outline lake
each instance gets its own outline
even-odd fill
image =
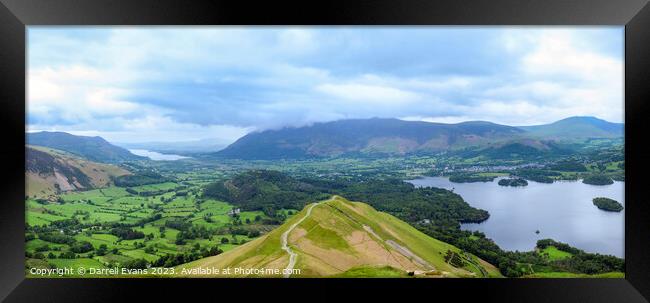
[[[452,183],[445,177],[427,177],[408,181],[418,187],[427,186],[449,189],[462,196],[471,206],[487,210],[490,214],[490,218],[482,223],[461,224],[463,230],[477,230],[485,233],[487,237],[493,239],[502,249],[509,250],[530,251],[534,248],[538,239],[550,238],[587,251],[624,257],[624,224],[625,210],[618,213],[602,211],[592,204],[593,197],[607,197],[615,200],[624,205],[624,182],[615,181],[612,185],[599,186],[584,184],[579,181],[557,181],[551,184],[547,184],[528,181],[529,185],[524,187],[507,187],[497,185],[499,178],[492,182],[464,183]],[[536,235],[535,230],[541,231]]]
[[[140,156],[148,157],[152,160],[161,161],[172,161],[181,159],[190,158],[188,157],[179,155],[169,154],[164,154],[153,151],[146,150],[142,149],[130,149],[129,151],[134,154]]]

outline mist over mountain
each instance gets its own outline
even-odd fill
[[[236,157],[244,159],[260,159],[333,156],[358,153],[363,154],[404,154],[418,152],[433,152],[504,140],[519,136],[526,132],[518,128],[481,121],[476,121],[453,124],[434,123],[393,119],[374,118],[368,119],[343,120],[314,124],[306,127],[288,128],[251,133],[241,138],[217,154],[226,157]]]
[[[249,133],[226,147],[211,140],[180,142],[151,142],[119,144],[127,148],[146,149],[164,153],[190,154],[195,153],[208,153],[211,157],[245,159],[275,159],[310,158],[340,156],[395,156],[411,154],[432,154],[452,151],[470,157],[481,155],[501,157],[505,154],[540,155],[550,152],[567,152],[562,150],[561,144],[601,138],[607,139],[622,138],[624,134],[624,124],[610,122],[593,117],[571,117],[547,124],[530,126],[509,126],[483,121],[471,121],[452,124],[402,120],[389,118],[353,119],[312,124],[308,126],[283,128]],[[62,132],[27,133],[28,144],[60,149],[83,157],[92,161],[112,163],[133,160],[142,160],[146,158],[132,154],[127,149],[112,144],[100,137],[77,136]]]
[[[623,136],[623,124],[609,122],[593,117],[572,117],[549,124],[519,127],[503,125],[482,121],[473,121],[451,124],[378,118],[344,120],[322,123],[301,127],[288,127],[281,129],[249,133],[224,149],[213,155],[226,158],[254,159],[304,158],[349,155],[387,155],[430,154],[445,151],[459,150],[471,147],[483,147],[493,153],[501,148],[538,153],[558,150],[556,143],[592,138],[615,138]]]
[[[133,154],[126,149],[111,144],[101,137],[97,136],[93,137],[87,136],[78,136],[63,132],[45,132],[27,133],[26,136],[27,144],[48,147],[65,151],[85,158],[92,161],[110,163],[120,162],[134,160],[142,160],[147,158],[139,156]]]

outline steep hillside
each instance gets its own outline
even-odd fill
[[[310,277],[407,277],[410,271],[417,276],[440,277],[468,277],[501,276],[496,268],[472,255],[462,252],[456,247],[429,237],[402,221],[388,214],[379,212],[365,203],[351,202],[339,196],[335,196],[328,200],[310,204],[278,228],[244,245],[217,256],[205,258],[180,266],[175,272],[182,276],[191,275],[201,268],[232,268],[231,276]],[[238,272],[236,268],[266,270],[263,272]]]
[[[100,137],[78,136],[73,135],[63,132],[37,132],[37,133],[27,133],[27,144],[32,145],[48,147],[68,152],[85,158],[97,162],[111,163],[134,160],[143,160],[147,158],[138,156],[131,153],[125,149],[111,144]]]
[[[75,190],[95,188],[108,186],[111,182],[112,177],[120,176],[129,174],[129,172],[116,166],[105,164],[101,164],[86,160],[66,152],[43,147],[26,146],[26,194],[30,197],[45,198],[62,192]]]
[[[614,123],[593,117],[570,117],[549,124],[532,126],[524,126],[520,127],[531,135],[539,137],[562,140],[597,138],[619,138],[624,136],[624,124],[620,123]]]
[[[517,137],[525,132],[518,128],[479,121],[449,124],[374,118],[373,119],[344,120],[315,124],[310,126],[250,133],[216,154],[222,157],[248,159],[268,159],[314,157],[362,154],[362,155],[385,154],[403,155],[409,153],[427,153],[484,144],[488,142],[496,142]]]

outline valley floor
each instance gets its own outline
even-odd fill
[[[563,264],[562,259],[574,257],[565,251],[546,247],[543,255],[537,252],[517,253],[500,251],[485,235],[466,233],[453,228],[458,221],[479,222],[489,217],[487,212],[467,206],[461,197],[450,191],[434,189],[416,192],[407,185],[393,181],[428,174],[459,174],[459,180],[484,179],[510,175],[553,182],[559,180],[599,174],[608,178],[620,178],[624,171],[624,161],[619,158],[619,150],[612,150],[607,153],[581,155],[571,162],[535,161],[506,161],[477,158],[458,159],[422,156],[373,159],[334,159],[307,161],[248,162],[244,161],[203,162],[193,159],[176,162],[143,162],[124,164],[124,169],[137,172],[144,168],[160,172],[164,177],[159,181],[141,185],[117,186],[111,184],[102,188],[61,192],[47,191],[48,196],[55,195],[56,199],[44,198],[32,193],[26,195],[26,273],[28,277],[44,277],[34,272],[66,268],[93,268],[109,274],[88,275],[83,277],[130,276],[179,276],[180,271],[206,267],[227,268],[231,267],[276,269],[286,276],[321,277],[409,277],[409,272],[416,276],[447,277],[499,277],[506,274],[505,267],[514,270],[509,276],[544,277],[582,277],[586,274],[568,272],[585,264]],[[324,186],[328,195],[340,185],[350,193],[355,201],[371,202],[372,206],[338,197],[315,204],[285,203],[296,207],[268,207],[253,205],[246,208],[228,199],[215,198],[205,194],[210,185],[233,179],[247,171],[261,168],[278,170],[269,176],[260,175],[250,181],[251,191],[285,202],[293,197],[303,197],[303,188]],[[420,224],[424,219],[417,216],[423,211],[437,219],[443,230]],[[132,270],[147,269],[148,273],[122,274],[124,268]],[[613,271],[593,276],[617,277],[623,274]],[[278,179],[299,187],[286,190]],[[243,272],[233,276],[256,276]],[[111,274],[109,269],[116,269],[119,274]],[[499,257],[507,257],[508,261],[500,262]],[[312,183],[300,183],[302,177]],[[403,209],[406,201],[411,209]],[[435,204],[423,206],[422,201]],[[571,171],[577,165],[581,171]],[[77,273],[66,276],[83,276]],[[191,273],[185,276],[204,275]]]

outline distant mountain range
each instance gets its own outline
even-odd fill
[[[63,132],[37,132],[33,133],[27,133],[27,144],[47,147],[65,151],[85,158],[92,161],[108,163],[112,163],[136,160],[143,160],[148,158],[135,155],[130,152],[126,149],[111,144],[101,137],[97,136],[93,137],[87,136],[78,136]]]
[[[302,127],[289,127],[277,130],[269,130],[247,134],[226,148],[214,154],[218,157],[246,159],[269,159],[322,157],[346,155],[386,155],[429,154],[444,151],[462,150],[470,147],[481,148],[498,155],[500,149],[519,151],[524,153],[554,150],[559,150],[556,143],[561,142],[574,142],[591,138],[623,138],[624,125],[607,121],[592,117],[571,117],[550,124],[518,127],[502,125],[483,121],[474,121],[452,124],[374,118],[370,119],[343,120]]]
[[[329,157],[336,156],[387,156],[417,154],[433,154],[441,152],[456,152],[463,157],[472,157],[483,155],[493,158],[500,158],[512,155],[536,156],[550,152],[558,154],[566,153],[564,145],[577,143],[596,138],[613,139],[622,138],[624,134],[624,124],[610,122],[593,117],[571,117],[549,124],[530,126],[510,126],[481,121],[473,121],[451,124],[378,118],[341,120],[300,127],[288,127],[280,129],[249,133],[220,151],[219,146],[213,145],[210,153],[205,148],[206,142],[193,142],[203,146],[194,152],[207,152],[207,157],[264,160]],[[95,162],[114,163],[136,160],[144,160],[148,158],[132,154],[126,149],[112,144],[100,137],[77,136],[62,132],[27,133],[27,144],[48,147],[68,152]],[[130,147],[156,147],[159,152],[180,152],[198,148],[192,144],[176,147],[169,143],[142,143],[146,145],[131,144]]]

